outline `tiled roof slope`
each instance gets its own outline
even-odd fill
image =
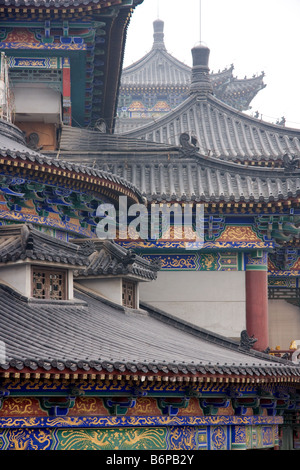
[[[288,171],[283,168],[267,168],[243,165],[232,162],[228,162],[212,157],[207,158],[197,152],[196,148],[188,144],[190,149],[178,148],[163,149],[159,152],[154,150],[146,152],[141,150],[118,153],[111,152],[90,154],[79,147],[77,156],[72,152],[63,152],[63,158],[73,160],[80,159],[88,165],[92,160],[97,167],[105,171],[109,171],[121,178],[127,180],[138,187],[142,195],[150,201],[191,201],[216,202],[220,201],[235,202],[268,202],[284,200],[294,197],[299,197],[300,191],[300,174],[298,170]]]
[[[244,349],[237,343],[192,326],[161,312],[153,310],[129,314],[123,308],[115,306],[81,289],[76,292],[76,302],[56,302],[28,301],[4,286],[0,286],[0,314],[1,324],[6,326],[0,330],[0,340],[4,343],[7,360],[0,365],[0,370],[14,369],[32,371],[37,370],[67,372],[79,370],[88,371],[98,371],[161,374],[212,374],[265,376],[278,377],[285,375],[300,375],[300,370],[290,362],[248,349]]]
[[[200,47],[195,47],[192,51],[194,59],[190,92],[190,96],[179,106],[164,116],[151,123],[127,132],[122,135],[173,145],[179,145],[180,134],[187,133],[195,138],[201,154],[214,156],[220,159],[245,162],[245,161],[280,160],[287,153],[294,155],[300,155],[300,130],[285,127],[265,122],[240,112],[217,99],[213,94],[213,87],[209,75],[208,64],[197,64],[197,60],[205,60],[198,57],[206,53],[208,61],[209,50],[199,53]]]
[[[287,128],[264,122],[239,112],[216,99],[213,95],[209,95],[204,99],[198,99],[197,94],[193,94],[185,102],[163,117],[154,122],[123,134],[125,136],[172,145],[178,145],[181,133],[187,133],[197,139],[197,145],[201,154],[214,156],[220,159],[243,162],[248,161],[274,160],[281,159],[287,153],[300,155],[300,131],[295,129]]]
[[[163,21],[158,19],[153,22],[154,30],[154,40],[152,49],[143,57],[136,62],[123,69],[121,80],[121,86],[132,85],[136,86],[157,85],[179,85],[183,86],[190,83],[190,67],[180,61],[167,52],[164,44]]]
[[[90,129],[72,127],[70,126],[63,126],[61,131],[60,144],[60,150],[87,151],[95,152],[116,151],[123,153],[130,150],[133,151],[146,151],[155,149],[170,148],[168,144],[158,142],[154,142],[118,135],[113,135]]]

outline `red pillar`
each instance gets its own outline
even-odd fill
[[[73,124],[72,123],[71,106],[71,79],[70,62],[69,58],[63,58],[63,113],[63,120],[64,124],[69,125]]]
[[[253,335],[258,341],[253,346],[253,348],[260,351],[264,351],[269,345],[268,322],[268,279],[266,270],[246,270],[246,328],[247,332],[250,337]]]

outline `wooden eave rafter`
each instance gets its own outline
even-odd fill
[[[300,202],[300,198],[291,198],[287,199],[278,200],[270,201],[264,201],[260,202],[254,201],[237,201],[227,202],[219,201],[213,202],[215,201],[204,202],[204,207],[208,209],[212,209],[219,210],[225,212],[227,209],[230,213],[232,211],[244,209],[250,210],[254,212],[257,210],[261,213],[267,212],[273,209],[281,210],[285,208],[290,208],[293,206],[299,206]]]
[[[108,1],[104,0],[100,3],[101,0],[97,3],[91,2],[88,6],[83,3],[78,5],[71,5],[67,7],[63,6],[36,6],[32,5],[4,6],[0,6],[0,14],[4,13],[9,16],[18,15],[27,15],[27,14],[40,16],[52,14],[57,15],[66,15],[81,14],[84,12],[104,11],[112,7],[122,5],[123,0],[112,0]]]
[[[296,367],[293,372],[291,366],[289,372],[283,368],[279,373],[279,368],[275,367],[271,370],[267,370],[263,373],[250,373],[241,372],[237,374],[229,373],[209,373],[205,374],[201,373],[169,373],[165,374],[161,372],[156,373],[125,370],[120,371],[115,369],[108,371],[103,368],[101,371],[92,368],[88,370],[79,368],[74,371],[66,367],[63,371],[53,367],[45,371],[41,366],[32,371],[29,367],[20,367],[20,370],[10,367],[2,372],[0,372],[0,377],[7,379],[64,379],[68,380],[81,379],[91,379],[115,381],[132,381],[136,383],[155,382],[155,383],[192,384],[210,383],[221,384],[277,384],[300,384],[300,370]],[[209,367],[213,369],[214,365]],[[244,369],[243,365],[240,369]]]

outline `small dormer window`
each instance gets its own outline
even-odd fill
[[[122,287],[122,300],[123,306],[131,308],[137,308],[136,297],[136,283],[131,281],[125,280],[123,278]]]
[[[43,267],[36,266],[32,268],[32,297],[40,299],[63,300],[67,299],[66,295],[67,291],[66,286],[66,279],[67,279],[65,270],[47,269]]]

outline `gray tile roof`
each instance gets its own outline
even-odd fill
[[[42,261],[44,262],[64,264],[80,267],[88,265],[88,259],[86,249],[84,245],[78,245],[60,240],[46,234],[38,230],[27,224],[18,224],[16,225],[5,225],[0,227],[0,264],[4,264],[21,260]]]
[[[14,224],[8,225],[0,226],[0,264],[13,263],[20,260],[41,261],[52,265],[56,263],[69,265],[75,269],[74,273],[76,277],[100,276],[115,275],[125,275],[133,277],[140,280],[151,280],[156,279],[160,265],[154,262],[151,262],[139,256],[133,252],[118,245],[113,240],[87,239],[74,239],[67,242],[46,234],[29,224]]]
[[[142,199],[139,190],[128,181],[108,172],[96,168],[92,168],[92,165],[87,166],[80,163],[74,163],[69,160],[62,160],[57,152],[50,157],[42,154],[31,149],[26,146],[24,137],[21,131],[13,125],[2,120],[0,120],[0,156],[32,162],[36,163],[42,166],[45,165],[55,168],[72,171],[85,176],[92,176],[100,178],[119,185],[132,191],[136,194],[136,197]]]
[[[63,371],[69,372],[79,370],[93,372],[97,371],[112,372],[147,373],[212,374],[216,373],[261,376],[299,375],[300,371],[293,363],[252,350],[245,350],[235,342],[192,326],[161,312],[153,310],[129,313],[122,308],[113,305],[81,289],[76,292],[76,302],[65,302],[29,301],[17,295],[7,287],[0,285],[0,321],[5,327],[0,329],[0,340],[5,343],[6,361],[0,365],[0,371],[12,367],[18,370]]]
[[[217,99],[211,93],[200,99],[195,92],[183,103],[166,115],[149,124],[122,134],[124,136],[172,145],[179,145],[181,134],[186,133],[196,138],[200,153],[204,155],[211,155],[223,160],[240,161],[282,160],[286,153],[300,156],[300,130],[274,125],[249,116],[230,107]]]
[[[145,86],[149,85],[162,86],[164,85],[183,86],[190,84],[191,68],[168,53],[164,46],[162,47],[154,47],[140,60],[123,69],[121,77],[121,86]]]
[[[211,75],[211,79],[213,84],[214,93],[217,98],[231,106],[239,110],[248,110],[251,102],[260,90],[261,90],[267,86],[263,83],[264,73],[262,71],[260,75],[255,75],[251,77],[246,77],[242,79],[235,77],[231,77],[226,85],[226,87],[222,86],[219,89],[216,82],[218,81],[218,75]]]
[[[163,148],[159,151],[154,149],[143,152],[141,148],[135,151],[102,153],[100,149],[92,154],[85,151],[84,147],[80,149],[80,140],[76,138],[74,132],[74,145],[78,143],[78,153],[64,151],[63,159],[76,161],[78,159],[87,164],[93,163],[102,170],[109,171],[130,182],[138,188],[142,195],[150,201],[169,201],[238,202],[267,202],[278,201],[293,197],[299,197],[300,191],[300,170],[289,171],[284,168],[266,168],[239,164],[201,155],[193,145],[188,142],[181,148]]]
[[[192,49],[193,65],[191,72],[190,95],[185,101],[162,117],[141,127],[123,133],[124,136],[172,145],[179,145],[181,135],[185,133],[195,140],[200,154],[215,157],[221,160],[246,162],[251,161],[267,161],[282,160],[286,154],[300,156],[300,130],[286,128],[281,125],[273,124],[251,117],[226,104],[214,96],[212,80],[210,76],[208,63],[210,51],[206,46],[198,45]]]
[[[79,128],[68,126],[63,126],[61,131],[60,144],[59,143],[60,150],[86,151],[95,152],[115,151],[119,152],[136,151],[146,151],[156,149],[169,149],[170,145],[158,142],[147,141],[120,135],[115,135],[104,133],[94,129]]]
[[[88,265],[83,268],[75,270],[74,274],[76,278],[85,278],[90,276],[103,277],[110,275],[123,276],[125,275],[140,280],[152,280],[156,279],[158,270],[160,269],[160,265],[154,262],[150,262],[139,256],[135,253],[120,246],[111,240],[107,240],[93,239],[92,243],[95,249],[90,255],[88,259]],[[73,243],[81,245],[87,242],[84,240],[74,240]]]

